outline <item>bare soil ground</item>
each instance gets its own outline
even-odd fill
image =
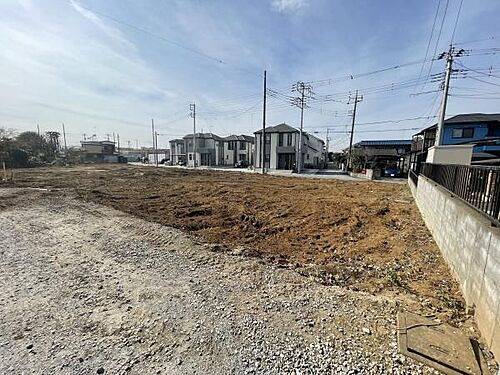
[[[338,285],[377,294],[389,294],[410,297],[429,311],[456,325],[465,320],[463,300],[458,288],[422,220],[406,185],[330,180],[302,179],[251,174],[165,168],[146,168],[134,166],[99,165],[68,168],[48,168],[16,171],[12,185],[23,187],[43,187],[77,195],[81,199],[103,204],[147,220],[193,233],[222,251],[235,249],[243,254],[259,257],[284,267],[290,267],[327,285]]]
[[[434,370],[396,353],[395,313],[401,306],[391,299],[319,284],[290,270],[279,268],[260,259],[212,251],[184,232],[142,220],[104,206],[71,198],[58,193],[31,189],[0,189],[0,201],[8,203],[0,212],[0,374],[326,374],[434,374]]]

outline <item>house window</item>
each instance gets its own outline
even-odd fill
[[[266,154],[265,157],[265,159],[264,159],[266,163],[269,163],[270,161],[270,154]]]
[[[198,140],[198,145],[200,148],[204,148],[205,146],[205,140],[206,139],[202,138]]]
[[[473,138],[474,134],[474,128],[454,128],[452,132],[452,138]]]
[[[291,146],[292,144],[292,138],[293,134],[292,133],[288,133],[287,136],[287,146]]]
[[[306,159],[309,160],[309,154],[306,154]]]
[[[244,154],[239,154],[239,160],[241,161],[245,161],[246,159],[246,155]]]
[[[233,142],[231,141],[229,142],[228,143],[228,150],[234,150]]]
[[[243,142],[240,142],[240,150],[245,150],[246,148],[245,142],[241,141]]]
[[[500,136],[500,124],[496,123],[492,123],[488,125],[488,135],[489,137],[496,136]]]
[[[284,134],[283,133],[279,133],[278,138],[278,146],[280,147],[284,146],[283,145]]]
[[[189,160],[192,160],[192,154],[189,154]]]
[[[265,137],[265,142],[266,144],[270,144],[271,142],[271,134],[266,134]]]

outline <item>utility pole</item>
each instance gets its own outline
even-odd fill
[[[192,104],[190,104],[190,111],[191,111],[190,115],[193,119],[193,163],[195,169],[197,165],[196,148],[196,104],[194,103]]]
[[[139,149],[139,144],[137,138],[136,141],[136,149]]]
[[[266,110],[267,88],[267,72],[265,69],[264,73],[263,92],[263,118],[262,127],[261,148],[261,157],[262,169],[262,173],[265,174],[265,138],[266,134],[265,130],[266,124]]]
[[[63,122],[62,124],[63,135],[64,143],[65,151],[65,155],[67,155],[67,144],[66,139],[65,126]]]
[[[329,140],[330,142],[329,135],[329,128],[327,128],[326,131],[326,158],[325,162],[328,163],[329,146]]]
[[[152,148],[153,152],[155,151],[155,134],[154,119],[151,119],[152,129]],[[154,152],[153,154],[153,162],[155,162],[156,154]],[[149,159],[148,162],[149,164]]]
[[[158,152],[158,134],[155,130],[155,161],[157,168],[159,163]]]
[[[40,135],[40,127],[38,123],[37,125],[37,131],[39,137]]]
[[[362,96],[358,96],[358,90],[356,90],[356,92],[354,100],[354,105],[352,117],[352,125],[350,137],[349,151],[348,156],[347,164],[346,168],[348,172],[349,169],[352,161],[352,147],[354,130],[356,113],[357,107],[357,103],[362,101],[363,97]],[[350,102],[351,98],[350,96],[349,100]]]
[[[447,103],[449,92],[449,86],[451,77],[453,73],[453,61],[454,57],[459,57],[463,55],[465,51],[464,49],[460,49],[459,51],[455,52],[455,48],[451,44],[448,51],[441,54],[437,59],[442,59],[446,58],[446,68],[445,77],[443,85],[443,95],[437,127],[436,136],[436,145],[442,145],[442,142]]]
[[[312,86],[300,81],[292,86],[292,91],[295,91],[301,94],[301,96],[296,98],[292,99],[292,104],[300,108],[301,110],[299,140],[296,161],[297,173],[302,173],[303,161],[302,153],[303,141],[303,129],[304,109],[308,106],[305,99],[312,99],[314,94],[312,90]]]
[[[118,133],[117,135],[117,149],[119,153],[120,151],[120,137]]]

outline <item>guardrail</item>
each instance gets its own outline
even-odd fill
[[[421,174],[437,183],[480,212],[489,218],[495,226],[500,226],[500,168],[496,167],[488,167],[423,163],[421,167]]]

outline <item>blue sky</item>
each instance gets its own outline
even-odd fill
[[[165,146],[169,140],[192,131],[192,120],[187,116],[190,103],[197,102],[197,130],[210,131],[223,136],[233,133],[252,133],[262,126],[262,71],[268,69],[268,88],[279,91],[280,95],[291,95],[290,86],[298,80],[311,81],[316,96],[335,94],[335,102],[311,101],[311,109],[305,112],[305,128],[323,138],[326,127],[331,127],[331,150],[337,150],[348,145],[347,126],[350,122],[348,96],[358,88],[365,98],[358,108],[356,140],[408,138],[420,128],[432,123],[433,119],[374,124],[365,123],[436,115],[440,92],[410,95],[439,89],[437,82],[408,85],[406,89],[373,91],[369,88],[417,79],[422,68],[421,79],[444,70],[443,60],[419,64],[424,58],[439,0],[406,1],[398,0],[254,0],[143,0],[0,0],[0,44],[3,48],[0,63],[0,126],[22,130],[35,130],[38,123],[42,130],[59,130],[64,121],[70,144],[77,144],[84,134],[97,134],[101,140],[108,134],[119,133],[122,145],[151,145],[150,122],[154,118],[160,133],[160,146]],[[497,27],[500,4],[497,0],[464,0],[454,40],[459,46],[476,52],[459,60],[473,69],[500,68],[500,54],[485,54],[500,46],[500,32]],[[452,96],[449,101],[448,115],[466,112],[500,112],[500,78],[483,76],[486,83],[467,78],[452,80]],[[430,46],[429,57],[448,48],[461,0],[449,0],[440,40],[436,39],[447,0],[441,0],[435,32]],[[276,98],[268,98],[268,125],[285,122],[298,127],[300,118],[299,110]],[[362,77],[356,75],[411,62],[408,66]],[[323,79],[334,78],[328,85]],[[352,75],[354,79],[338,79]]]

